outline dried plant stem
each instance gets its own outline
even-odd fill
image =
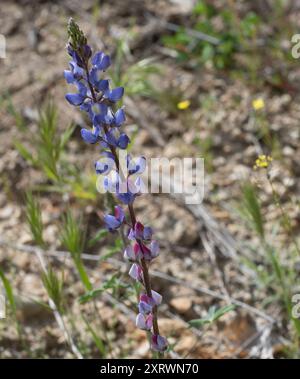
[[[192,289],[198,293],[202,293],[217,299],[226,301],[227,299],[225,295],[209,289],[205,287],[202,287],[198,284],[194,284],[185,281],[181,279],[167,274],[159,271],[153,271],[152,273],[153,277],[161,278],[166,281],[184,286],[186,288]],[[16,244],[9,241],[5,240],[0,236],[0,246],[6,246],[26,253],[33,254],[38,251],[42,254],[46,254],[57,259],[63,259],[66,257],[71,258],[69,251],[44,250],[35,246]],[[230,302],[246,310],[250,313],[258,316],[272,324],[279,325],[278,321],[276,319],[262,311],[246,303],[236,299],[230,296]],[[102,256],[98,255],[82,254],[82,258],[85,260],[94,262],[100,260]],[[124,267],[125,263],[119,260],[112,258],[107,258],[107,262],[115,265],[119,267]]]

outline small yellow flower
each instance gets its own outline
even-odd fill
[[[255,111],[257,111],[263,109],[265,107],[265,103],[263,99],[264,98],[257,98],[252,101],[252,106]]]
[[[259,155],[257,159],[255,161],[255,165],[253,167],[255,170],[260,168],[264,168],[264,169],[268,168],[269,165],[272,160],[273,160],[271,156],[265,155]]]
[[[190,104],[190,101],[189,100],[185,100],[183,101],[182,101],[177,104],[177,108],[180,110],[184,110],[188,108],[189,108]]]

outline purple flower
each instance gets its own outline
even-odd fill
[[[93,128],[93,131],[91,131],[87,129],[83,128],[82,130],[81,128],[81,135],[84,141],[91,144],[95,144],[98,141],[99,137],[99,128]]]
[[[92,59],[92,63],[97,69],[101,71],[105,71],[110,65],[111,64],[110,57],[102,52],[97,52]]]
[[[114,212],[115,210],[115,215],[106,215],[104,216],[104,220],[108,229],[111,231],[115,230],[119,228],[123,222],[125,218],[125,215],[123,210],[122,207],[118,206],[116,206]]]
[[[151,346],[153,350],[161,352],[166,351],[168,344],[166,338],[159,335],[156,314],[152,312],[162,302],[162,295],[152,290],[150,295],[151,284],[148,278],[148,263],[159,254],[159,246],[157,241],[152,239],[153,231],[149,226],[145,226],[140,222],[136,222],[136,218],[132,204],[138,195],[145,191],[145,187],[141,175],[146,170],[146,160],[144,156],[134,159],[128,154],[124,170],[117,156],[118,149],[126,149],[130,141],[128,135],[123,132],[121,127],[126,120],[123,106],[118,109],[116,103],[121,100],[124,93],[124,87],[110,88],[110,82],[105,78],[103,73],[111,64],[110,57],[103,52],[97,52],[93,55],[90,47],[84,34],[71,18],[68,27],[69,42],[67,46],[68,52],[72,59],[69,63],[69,70],[63,71],[67,83],[77,86],[77,92],[65,94],[66,100],[72,105],[77,106],[88,115],[93,125],[92,129],[82,128],[81,133],[83,140],[91,145],[99,142],[100,147],[104,148],[99,159],[95,163],[96,174],[103,174],[103,185],[105,190],[115,194],[118,200],[129,206],[129,212],[132,226],[128,234],[129,243],[124,252],[124,258],[133,263],[129,271],[130,277],[141,283],[147,291],[140,294],[138,305],[139,312],[136,318],[137,327],[144,330],[152,330],[151,341]],[[119,228],[125,221],[125,214],[121,206],[115,206],[113,215],[109,214],[104,216],[106,227],[112,232]]]
[[[84,102],[80,105],[79,109],[82,111],[83,111],[87,112],[92,122],[93,118],[92,105],[92,100],[88,98],[86,98]]]
[[[152,328],[153,322],[153,316],[151,313],[146,316],[144,314],[140,313],[139,313],[136,318],[136,326],[141,329],[144,330],[149,330]]]
[[[121,133],[117,141],[117,146],[121,149],[126,149],[130,141],[129,137],[124,133]]]
[[[150,247],[151,257],[152,259],[156,258],[159,254],[159,245],[157,241],[155,240],[154,240],[150,243]]]
[[[125,119],[125,114],[123,108],[118,109],[115,113],[112,110],[110,106],[109,108],[106,104],[102,104],[101,109],[101,113],[95,115],[94,122],[100,125],[103,124],[114,126],[118,128],[124,123]],[[114,129],[114,133],[116,134],[117,133],[116,129]]]
[[[144,172],[146,167],[146,158],[144,157],[143,156],[133,160],[129,154],[127,157],[127,162],[128,174],[131,175],[136,174],[140,174]]]
[[[76,82],[77,87],[79,92],[77,93],[67,93],[65,97],[68,102],[73,105],[77,106],[82,104],[86,98],[87,94],[87,89],[85,85],[81,82]]]
[[[137,195],[139,189],[131,180],[127,179],[127,180],[122,182],[121,180],[117,183],[116,190],[116,194],[117,198],[125,204],[131,204],[135,199]]]
[[[152,298],[154,302],[156,305],[160,305],[162,301],[162,296],[157,292],[153,290],[151,291],[152,297]]]
[[[114,103],[120,100],[122,97],[124,93],[124,88],[122,87],[118,87],[116,88],[111,90],[107,90],[104,94],[104,97],[110,101],[110,102]]]
[[[83,57],[87,60],[91,58],[92,54],[92,50],[90,46],[86,44],[83,47]]]
[[[146,314],[148,314],[152,312],[153,307],[154,303],[152,299],[145,294],[144,294],[140,296],[140,300],[138,304],[139,313]]]
[[[128,238],[132,240],[135,239],[142,239],[143,235],[144,227],[142,223],[138,222],[136,222],[134,226],[134,229],[131,228],[129,233]]]
[[[128,136],[124,133],[120,133],[118,129],[116,128],[112,128],[106,133],[104,138],[103,141],[102,146],[107,147],[111,146],[120,148],[121,149],[126,149],[130,141]]]
[[[142,224],[140,222],[136,222],[134,227],[133,229],[131,228],[128,235],[128,239],[132,240],[137,239],[148,241],[150,241],[152,237],[153,232],[151,227],[146,227]]]
[[[79,67],[83,68],[84,66],[83,60],[82,59],[79,55],[77,51],[74,50],[70,44],[68,44],[67,49],[67,50],[69,54],[73,59],[73,60]]]
[[[76,79],[75,78],[73,72],[69,70],[64,70],[64,76],[68,84],[70,84],[74,83]]]
[[[80,67],[79,67],[75,61],[71,61],[69,62],[70,70],[65,70],[64,72],[64,76],[68,84],[72,84],[76,81],[78,81],[85,77],[84,70]]]
[[[132,181],[128,179],[124,181],[123,179],[123,182],[118,172],[113,170],[109,176],[105,176],[103,182],[104,189],[109,192],[116,194],[116,195],[123,203],[128,204],[132,203],[137,195],[139,191],[139,188]]]
[[[115,162],[113,156],[110,152],[103,152],[102,154],[104,155],[101,159],[96,162],[95,163],[95,169],[97,174],[101,174],[106,175],[114,168],[115,164]]]
[[[102,92],[104,92],[108,90],[109,88],[109,81],[101,78],[101,72],[95,67],[94,67],[90,70],[89,77],[90,77],[90,81],[97,91]]]
[[[109,176],[105,176],[103,180],[103,185],[105,190],[111,193],[116,193],[117,191],[117,189],[121,180],[119,175],[116,170],[115,172],[114,169],[110,174]]]
[[[139,304],[138,303],[139,312],[143,314],[147,314],[151,312],[154,306],[158,306],[160,304],[162,300],[162,296],[156,292],[152,290],[151,293],[151,297],[146,294],[141,294]]]
[[[143,239],[146,240],[151,240],[153,233],[153,231],[151,227],[145,226],[147,227],[144,227],[143,235]]]
[[[103,124],[105,124],[109,125],[112,123],[113,119],[113,114],[111,108],[106,105],[108,104],[100,103],[95,103],[97,104],[92,104],[91,108],[92,116],[92,120],[94,125],[103,126]]]
[[[126,119],[124,110],[125,109],[121,108],[117,110],[114,116],[113,124],[117,127],[119,127],[124,123]]]
[[[119,200],[123,203],[127,205],[133,203],[133,202],[135,198],[137,196],[129,192],[125,193],[120,193],[118,191],[116,195]]]
[[[165,351],[167,349],[168,345],[167,339],[165,337],[158,335],[153,334],[151,337],[151,347],[154,351],[161,352]]]
[[[144,258],[145,260],[150,261],[155,258],[159,255],[159,246],[157,241],[153,241],[151,242],[149,247],[144,244],[143,242],[139,241],[134,244],[134,250],[136,251],[136,255],[138,255]]]
[[[138,245],[136,244],[134,244],[133,248],[130,244],[128,247],[127,246],[124,252],[124,258],[131,262],[135,262],[136,261],[142,257],[141,252]]]
[[[144,244],[141,242],[136,242],[134,246],[136,246],[136,248],[139,252],[142,257],[146,260],[151,260],[151,252],[149,248]]]

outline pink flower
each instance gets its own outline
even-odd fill
[[[141,252],[139,248],[137,248],[134,244],[134,247],[130,246],[127,247],[124,252],[124,258],[131,262],[136,262],[140,257],[141,259]]]
[[[129,273],[129,274],[134,280],[141,281],[143,280],[143,274],[142,269],[138,264],[134,263],[131,267]]]
[[[146,316],[144,314],[140,313],[139,313],[136,318],[136,326],[141,329],[144,330],[150,330],[152,327],[153,320],[153,316],[151,313]]]
[[[151,338],[151,348],[155,351],[162,352],[166,350],[168,346],[168,343],[166,338],[162,336],[158,335],[152,335]]]

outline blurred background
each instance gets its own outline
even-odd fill
[[[299,58],[292,55],[292,38],[299,30],[300,2],[295,0],[226,1],[210,0],[10,1],[2,0],[0,7],[0,33],[6,40],[6,56],[0,58],[0,288],[6,299],[6,317],[0,320],[0,358],[77,358],[81,357],[136,358],[150,357],[146,334],[135,327],[136,295],[128,276],[128,266],[122,258],[122,238],[107,234],[100,215],[113,206],[113,198],[97,193],[93,162],[99,157],[99,149],[84,144],[79,131],[88,121],[64,100],[68,91],[62,72],[68,68],[66,27],[69,17],[73,17],[85,32],[93,49],[111,54],[113,64],[107,72],[114,84],[125,86],[126,129],[133,142],[130,146],[133,154],[150,157],[203,157],[205,161],[205,198],[202,204],[188,207],[181,198],[162,194],[141,196],[136,202],[138,216],[153,227],[161,246],[161,256],[151,265],[152,287],[163,295],[163,304],[159,310],[159,323],[162,334],[167,336],[171,346],[168,357],[193,358],[299,358],[300,314],[298,303],[300,299],[299,200],[300,151],[299,140],[299,87],[300,81]]]

